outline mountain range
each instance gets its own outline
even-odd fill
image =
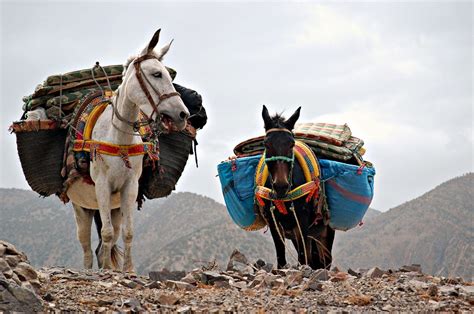
[[[369,268],[373,266],[392,268],[414,263],[421,264],[426,273],[448,276],[459,276],[472,279],[473,271],[473,200],[474,174],[470,173],[445,182],[423,195],[383,213],[372,209],[367,212],[363,225],[346,232],[337,232],[333,253],[335,265],[345,268]],[[249,232],[242,230],[231,221],[225,206],[207,197],[188,192],[174,193],[167,198],[147,201],[141,211],[134,213],[134,231],[133,253],[136,270],[141,273],[164,268],[180,270],[188,270],[215,262],[224,268],[232,251],[237,248],[251,260],[262,259],[271,263],[275,262],[274,248],[268,231]],[[41,198],[31,191],[15,189],[0,189],[0,239],[10,242],[26,253],[34,266],[64,266],[82,268],[82,251],[76,237],[73,211],[71,205],[64,205],[54,197]],[[98,243],[94,230],[93,247]],[[290,256],[287,261],[294,263]]]

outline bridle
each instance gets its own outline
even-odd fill
[[[275,156],[269,157],[267,158],[265,153],[264,151],[265,156],[264,160],[268,167],[268,162],[275,161],[280,161],[287,162],[290,164],[290,168],[288,174],[288,179],[289,185],[287,190],[287,194],[291,189],[292,183],[292,174],[293,172],[295,155],[293,149],[292,151],[292,155],[291,157],[283,156]],[[267,135],[272,132],[285,132],[289,133],[293,136],[293,132],[287,129],[283,128],[272,128],[266,131],[266,135]],[[273,180],[271,173],[269,171],[269,176],[271,184],[272,190],[273,191],[274,191]]]
[[[142,90],[145,94],[153,110],[148,119],[144,121],[130,121],[121,116],[116,107],[117,106],[113,106],[115,114],[119,120],[133,127],[134,131],[138,131],[139,128],[146,125],[150,125],[154,121],[153,116],[156,112],[156,117],[160,116],[159,115],[158,109],[160,102],[166,99],[177,96],[180,97],[181,95],[176,91],[169,93],[161,94],[151,83],[145,75],[143,75],[141,67],[141,62],[150,59],[155,59],[160,60],[155,56],[150,54],[146,54],[135,59],[133,63],[135,70],[136,77]],[[156,104],[152,96],[145,83],[145,80],[151,87],[153,91],[157,94],[159,98]],[[118,90],[117,92],[117,99],[118,97]]]

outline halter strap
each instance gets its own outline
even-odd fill
[[[153,110],[150,116],[151,119],[154,113],[158,114],[158,109],[159,103],[163,100],[176,96],[181,96],[177,91],[165,94],[160,94],[159,92],[142,73],[140,63],[143,61],[150,59],[155,59],[159,60],[155,55],[147,54],[140,57],[136,58],[133,62],[136,72],[136,76],[140,86],[142,90],[145,94]],[[147,81],[155,93],[158,95],[159,99],[158,103],[155,102],[148,89],[144,81],[144,79]]]
[[[268,130],[267,129],[266,134],[273,132],[286,132],[292,134],[293,134],[293,132],[285,128],[272,128]]]

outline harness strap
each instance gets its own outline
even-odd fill
[[[130,168],[129,156],[135,156],[148,154],[151,159],[155,161],[159,159],[157,152],[156,146],[152,143],[146,142],[140,144],[126,145],[119,145],[103,142],[92,140],[75,140],[73,146],[73,151],[79,152],[82,151],[90,152],[92,157],[100,157],[100,154],[103,154],[111,156],[120,156],[124,162],[127,167]]]
[[[265,158],[265,154],[263,154],[257,167],[255,178],[256,183],[255,194],[256,202],[261,207],[265,206],[264,200],[268,200],[274,203],[275,206],[281,214],[287,215],[288,213],[284,202],[290,202],[306,195],[306,202],[319,198],[320,184],[319,178],[320,172],[316,158],[312,150],[307,145],[300,141],[295,141],[294,156],[303,170],[304,175],[307,182],[289,191],[284,198],[277,198],[273,190],[264,186],[269,176],[269,173]]]
[[[156,56],[149,54],[137,58],[133,62],[135,69],[137,79],[142,90],[145,94],[149,102],[153,109],[152,114],[151,112],[150,118],[153,118],[153,114],[155,111],[158,116],[158,108],[159,102],[156,104],[148,89],[145,83],[144,78],[145,78],[151,87],[159,97],[159,101],[161,101],[174,96],[181,96],[177,91],[165,94],[160,94],[148,80],[146,77],[142,75],[140,64],[142,61],[150,59],[157,59]]]
[[[314,181],[310,181],[292,190],[283,198],[276,198],[273,191],[269,188],[262,186],[257,186],[255,190],[255,195],[257,199],[258,204],[264,206],[263,199],[272,201],[275,205],[279,212],[286,215],[288,213],[284,204],[284,202],[289,202],[295,200],[304,196],[307,196],[306,201],[307,202],[319,196],[319,182]]]

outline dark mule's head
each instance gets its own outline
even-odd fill
[[[300,106],[289,119],[285,120],[281,115],[277,114],[271,117],[265,105],[263,108],[262,115],[264,122],[266,134],[264,141],[265,151],[265,161],[268,167],[272,188],[275,191],[278,198],[282,198],[286,196],[291,187],[291,172],[293,167],[294,159],[293,148],[295,144],[295,140],[292,131],[296,122],[300,116]]]

